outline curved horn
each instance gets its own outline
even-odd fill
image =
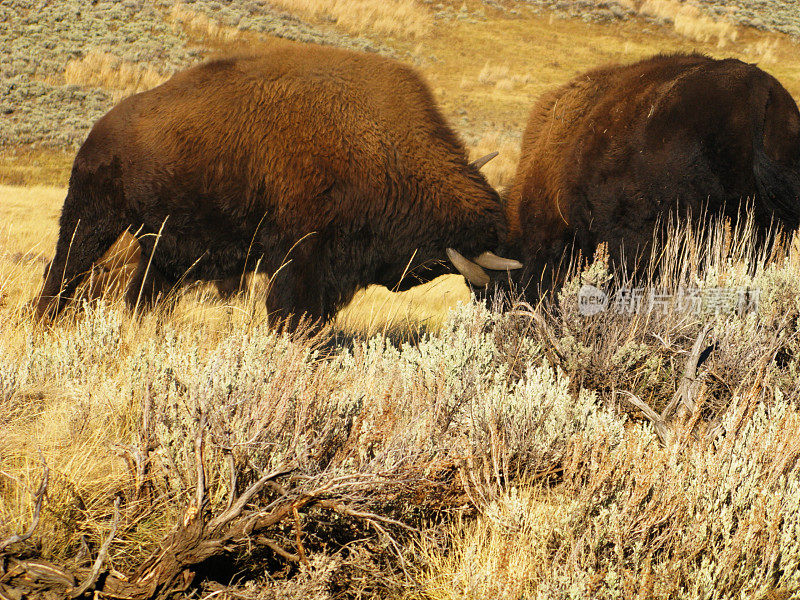
[[[452,248],[447,248],[446,252],[449,259],[459,272],[473,285],[477,287],[484,287],[489,283],[490,278],[483,268],[469,260]]]
[[[483,166],[497,156],[500,153],[496,151],[475,160],[470,163],[471,166],[475,166],[478,169],[482,168]]]
[[[488,251],[483,253],[474,260],[475,263],[484,268],[494,270],[508,270],[519,269],[523,267],[522,263],[512,259],[509,259],[498,256],[491,252]]]

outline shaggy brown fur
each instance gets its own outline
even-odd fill
[[[585,73],[564,86],[542,97],[533,109],[523,139],[521,158],[507,202],[511,244],[527,267],[521,278],[530,299],[559,281],[553,274],[565,255],[579,250],[584,257],[591,257],[600,242],[607,242],[612,258],[633,273],[646,262],[657,220],[665,221],[669,213],[700,215],[705,206],[709,214],[737,215],[744,199],[753,199],[756,223],[765,229],[773,219],[790,228],[797,228],[800,215],[800,115],[793,99],[777,80],[754,66],[733,59],[717,60],[697,55],[658,56],[627,66],[610,66]]]
[[[274,275],[266,305],[276,318],[305,314],[313,319],[327,319],[360,288],[374,283],[403,289],[451,270],[443,263],[447,246],[471,258],[496,247],[507,234],[501,200],[474,166],[467,164],[465,149],[442,117],[426,85],[412,68],[379,56],[310,45],[286,44],[259,55],[215,60],[175,75],[161,86],[125,99],[97,122],[76,157],[62,214],[57,249],[38,303],[39,314],[58,312],[82,275],[126,229],[137,233],[143,256],[128,293],[128,302],[147,301],[182,281],[234,279],[256,267]]]

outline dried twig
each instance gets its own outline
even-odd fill
[[[654,410],[645,402],[632,393],[624,390],[619,392],[627,397],[628,401],[640,410],[652,424],[662,444],[666,446],[670,438],[670,430],[667,424],[658,413]]]
[[[279,470],[265,475],[255,482],[225,511],[213,519],[209,524],[210,529],[216,529],[226,524],[241,515],[244,508],[250,500],[262,490],[267,485],[270,480],[287,474],[292,472],[295,468],[288,468]]]
[[[71,593],[71,598],[78,598],[88,591],[98,580],[103,564],[107,557],[112,542],[116,534],[120,515],[120,505],[121,499],[117,495],[114,505],[114,514],[111,531],[101,546],[97,557],[89,574],[80,586]]]
[[[227,460],[229,471],[229,495],[226,507],[226,511],[230,509],[236,499],[237,477],[235,459],[232,452],[227,453]]]
[[[662,412],[661,417],[665,422],[670,420],[674,411],[676,420],[681,420],[689,414],[693,413],[695,409],[695,392],[699,383],[697,375],[697,369],[705,340],[713,324],[708,322],[695,341],[685,364],[683,376],[674,395]]]
[[[301,561],[306,565],[308,565],[308,561],[304,547],[302,543],[302,527],[298,510],[296,506],[292,506],[292,511],[295,523],[295,530],[296,546],[298,551],[298,555]]]
[[[205,469],[203,453],[204,449],[204,440],[206,420],[206,414],[202,411],[197,433],[195,437],[195,449],[197,474],[196,493],[195,506],[198,511],[202,510],[203,505],[205,501],[206,485]]]
[[[256,543],[264,545],[283,558],[291,562],[301,562],[301,557],[295,554],[290,553],[277,544],[275,541],[262,535],[255,538]]]
[[[410,574],[407,569],[406,560],[399,545],[392,535],[376,521],[372,520],[367,520],[368,524],[374,528],[379,534],[384,536],[388,540],[394,551],[395,556],[399,559],[401,568],[409,581],[416,582],[416,581]]]
[[[43,460],[43,475],[39,487],[34,495],[35,501],[33,520],[28,530],[23,534],[16,534],[12,536],[4,541],[0,542],[0,552],[4,551],[5,549],[13,544],[28,540],[33,534],[39,523],[43,500],[47,490],[49,479],[49,468]]]
[[[668,445],[673,438],[674,430],[696,411],[697,407],[695,400],[697,391],[703,379],[697,375],[697,369],[701,359],[701,355],[709,351],[701,350],[712,325],[710,323],[705,326],[696,339],[686,361],[683,373],[678,388],[670,401],[660,415],[645,402],[630,392],[622,391],[632,405],[637,407],[653,425],[660,440],[663,445]]]

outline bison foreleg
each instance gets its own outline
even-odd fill
[[[159,299],[163,299],[175,286],[176,282],[167,277],[151,258],[143,253],[126,292],[126,305],[136,313],[151,309]]]
[[[71,223],[66,223],[62,220],[55,256],[46,268],[43,287],[36,301],[37,317],[55,317],[63,308],[84,276],[124,231],[124,227],[120,227],[103,220],[84,219]]]
[[[283,265],[270,279],[266,300],[266,305],[271,323],[282,325],[290,330],[295,330],[303,320],[319,325],[335,314],[336,305],[329,301],[325,292],[326,286],[322,275],[324,271],[321,265],[314,264],[309,261],[296,259]]]

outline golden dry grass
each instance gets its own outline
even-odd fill
[[[66,186],[74,157],[74,153],[59,149],[37,148],[7,148],[0,152],[0,184],[22,186],[35,186],[39,185],[52,186]]]
[[[434,331],[439,329],[449,310],[459,302],[468,302],[471,296],[461,276],[450,275],[440,277],[428,283],[404,292],[394,293],[382,286],[372,286],[356,295],[352,302],[337,315],[336,326],[348,332],[373,334],[395,330],[403,330],[414,331],[421,327]]]
[[[181,28],[192,38],[206,41],[207,43],[220,44],[230,43],[242,37],[242,32],[235,28],[225,26],[204,14],[193,10],[186,5],[178,2],[171,9],[168,16],[169,21],[174,25]]]
[[[501,193],[511,184],[519,160],[520,148],[518,143],[496,133],[488,133],[469,146],[469,159],[474,160],[495,151],[500,153],[482,168],[482,171],[491,185]]]
[[[354,34],[369,34],[379,36],[418,38],[428,35],[433,30],[433,17],[426,8],[414,0],[387,0],[380,2],[372,0],[274,0],[273,4],[293,13],[318,18],[331,20],[344,30]]]
[[[699,8],[691,4],[674,0],[645,0],[638,9],[639,14],[651,16],[671,21],[675,30],[679,34],[697,42],[708,43],[716,40],[717,48],[723,48],[736,41],[739,35],[738,29],[734,23],[727,19],[717,19],[704,15]]]
[[[99,88],[113,92],[113,97],[117,100],[129,95],[147,90],[160,84],[168,79],[168,75],[162,74],[151,67],[139,65],[122,60],[110,53],[95,50],[91,50],[81,58],[70,60],[65,67],[64,78],[66,83],[87,87]]]

